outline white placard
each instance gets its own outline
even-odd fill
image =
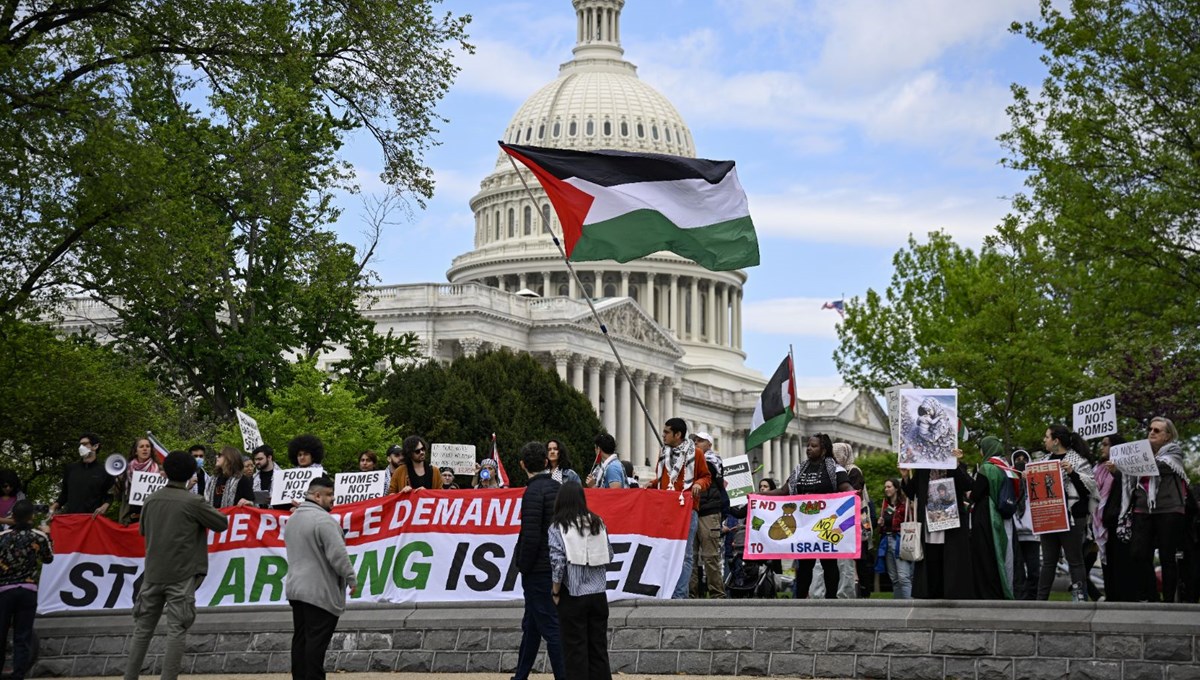
[[[900,424],[898,464],[900,468],[953,469],[959,464],[952,452],[958,447],[957,389],[900,389],[899,394]]]
[[[294,500],[301,501],[305,499],[309,483],[323,471],[318,468],[305,468],[277,469],[272,481],[270,506],[289,504]]]
[[[885,397],[887,404],[893,451],[898,454],[900,449],[900,390],[905,389],[911,389],[915,386],[909,383],[897,385],[885,389]]]
[[[749,495],[756,492],[753,480],[749,458],[743,455],[723,459],[724,471],[724,480],[731,507],[740,507],[746,505]]]
[[[235,411],[243,440],[244,450],[248,454],[264,444],[256,420],[238,409],[235,409]]]
[[[1145,476],[1159,476],[1159,471],[1152,448],[1148,440],[1139,440],[1109,447],[1109,460],[1115,464],[1124,474],[1140,477]]]
[[[142,506],[149,495],[165,486],[168,480],[164,474],[152,472],[134,471],[132,475],[132,482],[130,488],[129,505]]]
[[[1072,415],[1073,429],[1086,440],[1095,439],[1117,433],[1115,398],[1115,393],[1105,396],[1073,404]]]
[[[334,504],[339,505],[377,498],[386,495],[389,481],[386,469],[368,472],[344,473],[335,475],[335,491]]]
[[[430,463],[440,469],[450,468],[458,475],[471,475],[475,473],[476,457],[476,447],[472,445],[433,443],[430,448]]]

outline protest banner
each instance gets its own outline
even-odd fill
[[[433,443],[430,447],[430,463],[440,469],[452,469],[456,475],[470,475],[474,474],[476,462],[476,447],[472,445]]]
[[[745,455],[724,458],[724,477],[728,498],[732,507],[741,507],[747,503],[747,497],[755,491],[749,458]]]
[[[342,527],[361,591],[348,602],[394,603],[521,600],[523,596],[513,554],[519,531],[522,488],[470,492],[422,490],[413,494],[389,496],[335,508],[332,514]],[[88,515],[58,515],[50,525],[56,559],[43,567],[38,592],[38,612],[129,609],[142,579],[145,545],[136,525],[124,527],[105,518]],[[607,568],[608,599],[652,598],[669,599],[682,568],[692,510],[690,494],[682,506],[677,491],[648,490],[630,494],[587,489],[588,506],[605,520],[614,556]],[[286,604],[284,590],[288,569],[283,538],[288,512],[252,508],[224,508],[230,524],[224,532],[208,534],[209,572],[195,593],[199,608]]]
[[[959,528],[962,524],[953,478],[930,479],[928,486],[928,499],[925,507],[927,530],[933,532]]]
[[[1105,396],[1081,402],[1074,404],[1072,410],[1073,430],[1086,440],[1099,438],[1117,433],[1116,417],[1115,394]]]
[[[275,477],[272,483],[270,506],[288,504],[294,501],[304,501],[308,486],[312,479],[320,475],[323,471],[318,468],[307,468],[276,469]]]
[[[334,505],[343,505],[381,497],[387,494],[389,479],[386,469],[377,471],[350,473],[340,473],[335,475],[334,488],[335,492]]]
[[[743,559],[858,559],[861,551],[861,538],[859,521],[861,500],[856,491],[833,494],[778,496],[750,495],[746,520],[747,532]]]
[[[1136,477],[1151,476],[1159,476],[1160,472],[1149,440],[1139,440],[1122,444],[1111,446],[1109,450],[1109,460],[1115,464],[1124,474]]]
[[[958,447],[957,389],[917,389],[899,390],[899,433],[898,464],[900,468],[915,469],[955,469],[959,463],[952,452]]]
[[[243,441],[243,450],[247,453],[253,452],[255,448],[263,445],[263,441],[256,420],[243,412],[239,409],[234,409]]]
[[[165,486],[168,480],[164,474],[153,472],[133,471],[131,480],[129,500],[129,504],[141,506],[149,495]]]
[[[912,389],[916,386],[908,383],[897,385],[885,389],[885,396],[887,404],[889,420],[892,450],[898,454],[900,450],[900,391],[903,389]]]
[[[1061,465],[1057,460],[1029,463],[1025,470],[1027,486],[1027,498],[1033,533],[1038,534],[1067,531],[1070,527],[1067,502]]]

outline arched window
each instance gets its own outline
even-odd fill
[[[572,120],[568,126],[568,136],[572,137],[576,136],[577,132],[577,125],[576,121]]]
[[[494,214],[494,228],[495,240],[499,240],[501,233],[501,215],[499,210],[496,210]]]
[[[551,216],[550,205],[548,204],[543,204],[541,208],[542,218],[542,233],[550,233]]]
[[[638,122],[636,128],[638,138],[645,138],[645,129],[644,125],[640,122]]]
[[[594,297],[593,294],[593,285],[587,282],[584,286],[584,294],[590,298]]]
[[[659,131],[656,124],[651,126],[651,133],[652,139],[657,140],[659,139]]]
[[[631,286],[630,291],[630,297],[636,302],[640,302],[639,288],[636,286]]]
[[[603,124],[603,132],[604,136],[612,136],[612,126],[611,121],[606,120]]]
[[[557,289],[557,295],[564,297],[568,296],[569,292],[569,288],[568,284],[560,284]]]
[[[532,211],[530,206],[525,206],[523,210],[523,229],[524,235],[530,235],[532,232]]]
[[[544,139],[545,135],[545,124],[540,124],[538,128],[538,139]]]
[[[605,285],[603,289],[604,297],[609,298],[616,297],[617,293],[617,289],[615,284],[610,283]]]
[[[595,130],[594,121],[589,119],[586,123],[585,132],[586,136],[592,136],[595,134]]]
[[[625,137],[629,137],[629,130],[628,123],[623,120],[620,124],[620,132],[621,136]]]
[[[533,131],[532,126],[528,126],[526,130],[525,139],[526,142],[530,141],[532,137],[532,133]]]
[[[670,128],[666,126],[664,126],[665,138],[669,144],[672,140]]]
[[[558,120],[553,124],[552,131],[552,136],[555,138],[559,138],[561,131],[561,124]]]
[[[508,223],[508,237],[511,238],[515,236],[515,212],[513,208],[509,208],[507,213]]]

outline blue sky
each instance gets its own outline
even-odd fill
[[[795,348],[798,383],[817,388],[841,383],[832,360],[838,314],[819,309],[822,302],[886,287],[892,274],[891,258],[910,236],[941,228],[974,248],[1006,213],[1023,177],[998,165],[1004,153],[994,138],[1006,129],[1012,82],[1036,88],[1044,73],[1035,48],[1007,30],[1010,23],[1035,18],[1038,0],[627,0],[620,24],[625,57],[637,65],[640,78],[670,98],[690,127],[700,157],[736,160],[760,239],[763,263],[750,271],[745,291],[744,340],[750,366],[769,375],[791,343]],[[415,206],[385,231],[374,267],[383,283],[442,282],[452,258],[473,248],[473,219],[467,203],[496,160],[496,141],[523,100],[556,76],[558,65],[569,59],[575,36],[574,11],[569,0],[506,3],[486,0],[445,0],[441,9],[474,16],[469,32],[477,52],[459,58],[462,71],[438,110],[447,120],[426,160],[438,179],[437,193],[424,210]],[[380,193],[381,154],[367,139],[357,136],[344,150],[365,193]],[[362,199],[346,195],[337,229],[350,242],[362,242]]]

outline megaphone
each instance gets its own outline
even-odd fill
[[[122,475],[126,470],[128,463],[124,455],[118,453],[114,453],[106,458],[104,466],[107,473],[112,476],[116,477]]]

